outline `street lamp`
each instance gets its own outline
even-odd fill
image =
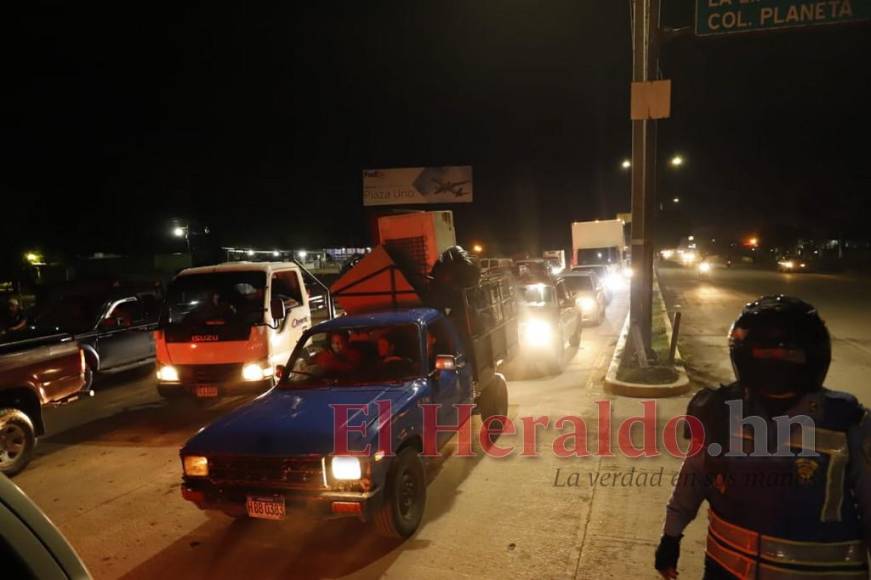
[[[683,165],[684,161],[683,157],[679,155],[675,155],[671,160],[670,162],[673,167],[679,167]]]
[[[624,159],[621,165],[622,169],[627,170],[631,168],[631,161],[628,159]]]
[[[301,250],[297,252],[298,257],[302,260],[305,260],[308,254],[306,250]]]
[[[678,204],[680,202],[680,198],[678,197],[674,197],[672,201],[674,202],[672,203]]]
[[[472,250],[474,253],[478,254],[482,253],[484,249],[482,245],[477,243],[473,245]]]
[[[178,226],[173,229],[173,235],[180,238],[185,236],[186,234],[186,229],[183,227]]]

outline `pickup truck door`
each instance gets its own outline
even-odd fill
[[[154,357],[155,349],[152,336],[153,324],[146,320],[141,302],[135,297],[127,297],[111,303],[98,324],[98,333],[96,348],[100,358],[100,370],[106,370],[131,364]]]
[[[433,403],[439,404],[438,420],[441,425],[452,425],[457,423],[458,415],[453,405],[474,402],[474,393],[472,381],[471,363],[461,351],[458,337],[446,319],[442,318],[429,325],[426,337],[427,363],[429,367],[433,397]],[[454,355],[457,369],[451,370],[434,371],[435,355]],[[452,436],[451,432],[439,433],[438,440],[439,447],[445,444]]]

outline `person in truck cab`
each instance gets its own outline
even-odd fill
[[[198,313],[200,318],[204,320],[227,320],[236,314],[236,308],[231,304],[218,292],[212,292],[210,296],[209,301],[200,308]]]
[[[379,359],[378,367],[379,371],[379,375],[389,379],[397,379],[411,374],[414,370],[414,364],[411,359],[401,356],[402,349],[398,349],[398,345],[401,344],[401,337],[395,333],[387,333],[378,338],[377,343],[377,347]]]
[[[8,299],[5,310],[0,321],[0,337],[23,330],[27,325],[27,320],[20,303],[18,299],[13,297]]]
[[[335,332],[330,335],[330,347],[317,355],[315,359],[315,363],[327,376],[338,375],[344,375],[352,373],[360,368],[362,361],[362,353],[356,348],[350,344],[349,337],[345,332]]]

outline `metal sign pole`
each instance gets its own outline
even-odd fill
[[[635,118],[632,122],[632,159],[631,163],[632,201],[631,252],[634,275],[631,285],[630,308],[630,325],[640,329],[643,346],[646,351],[651,349],[653,257],[653,221],[655,217],[655,145],[656,131],[655,122],[647,115],[642,118]],[[657,37],[659,18],[659,0],[633,0],[633,83],[645,83],[657,77]]]

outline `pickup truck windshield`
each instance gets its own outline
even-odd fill
[[[396,325],[392,326],[363,327],[309,335],[302,346],[296,349],[281,384],[286,388],[298,388],[306,386],[351,386],[368,383],[394,382],[417,378],[422,375],[419,330],[416,325]]]
[[[262,272],[233,271],[181,276],[175,279],[168,288],[164,315],[168,324],[180,324],[187,323],[211,325],[240,324],[255,324],[262,321],[265,307],[265,297],[266,275]]]
[[[539,306],[552,305],[556,303],[555,292],[555,288],[547,284],[540,283],[527,285],[521,288],[521,301],[525,304],[531,306]]]

